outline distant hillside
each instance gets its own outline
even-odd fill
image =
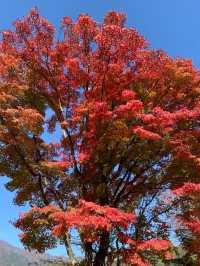
[[[55,257],[47,255],[43,255],[36,253],[32,252],[28,252],[21,249],[13,246],[4,241],[0,241],[0,266],[66,266],[66,265],[70,266],[70,264],[68,265],[67,261],[63,262],[63,258],[61,257]],[[178,247],[174,249],[174,255],[175,259],[168,263],[162,263],[162,262],[158,260],[153,263],[154,266],[191,266],[196,265],[193,260],[193,256],[188,256],[188,252],[187,254],[181,247]],[[114,262],[113,266],[116,266]],[[124,264],[120,266],[125,266]],[[84,264],[79,264],[82,265]]]
[[[15,247],[11,245],[4,241],[0,241],[0,266],[62,266],[61,259],[53,257],[47,255],[43,255],[32,252],[31,253]],[[57,263],[55,262],[58,261]]]

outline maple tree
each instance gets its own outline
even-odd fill
[[[75,23],[68,16],[62,19],[63,37],[57,41],[54,27],[38,13],[37,9],[32,9],[26,18],[15,21],[13,30],[3,31],[0,46],[0,151],[0,173],[10,178],[6,186],[11,191],[16,193],[15,204],[29,203],[32,208],[26,213],[20,216],[15,225],[22,230],[21,241],[28,249],[35,249],[41,252],[56,246],[58,242],[64,244],[72,265],[77,262],[74,245],[79,245],[83,252],[84,265],[110,265],[114,262],[119,265],[124,262],[130,265],[150,265],[153,257],[158,256],[165,261],[171,259],[172,244],[169,240],[171,227],[169,217],[171,212],[176,213],[179,203],[184,201],[182,195],[187,196],[189,190],[193,193],[199,192],[200,142],[200,72],[193,66],[191,61],[182,58],[174,59],[161,50],[151,50],[142,36],[133,28],[126,28],[124,14],[109,12],[101,24],[96,22],[88,15],[80,15]],[[196,219],[192,222],[184,220],[186,226],[198,235],[194,244],[198,249],[199,225],[199,206],[197,201],[194,212]],[[175,190],[176,200],[170,203],[163,197]],[[54,142],[48,142],[47,134],[54,138]]]

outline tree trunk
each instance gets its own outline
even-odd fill
[[[84,242],[85,256],[85,262],[84,260],[85,264],[83,265],[88,266],[92,266],[93,257],[92,244],[93,243],[87,242],[85,244]]]
[[[109,240],[109,234],[110,233],[106,232],[104,233],[103,233],[100,240],[100,244],[98,252],[96,254],[94,261],[93,266],[105,266],[106,264],[106,258],[108,254]]]
[[[69,262],[73,265],[77,264],[76,263],[75,255],[74,255],[71,245],[70,237],[68,233],[67,233],[65,237],[64,238],[64,242],[68,257],[69,257]]]

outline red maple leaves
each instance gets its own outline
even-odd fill
[[[194,198],[194,209],[190,210],[189,215],[194,221],[190,219],[184,221],[185,225],[199,235],[199,207],[198,202],[199,182],[200,134],[199,130],[200,106],[200,73],[189,60],[171,58],[166,53],[149,49],[145,40],[135,29],[125,27],[125,15],[113,12],[108,13],[100,25],[89,16],[82,13],[74,23],[68,16],[62,19],[63,38],[56,40],[54,27],[45,19],[40,16],[37,10],[33,8],[27,17],[14,23],[15,30],[2,32],[0,50],[0,119],[1,125],[0,130],[2,174],[10,177],[9,189],[17,192],[17,202],[21,204],[27,202],[36,206],[25,216],[20,218],[16,225],[26,233],[23,237],[25,244],[34,248],[39,246],[41,251],[55,244],[56,240],[62,240],[70,248],[70,228],[76,228],[85,253],[85,259],[97,266],[101,259],[103,263],[114,254],[120,260],[126,260],[129,264],[148,265],[144,250],[153,255],[161,252],[163,257],[169,258],[170,246],[163,229],[161,240],[157,235],[166,225],[158,214],[162,206],[157,206],[157,212],[153,213],[151,204],[140,207],[140,203],[156,197],[156,193],[165,194],[171,189],[178,188],[175,192],[179,201],[188,196]],[[57,144],[48,144],[44,136],[44,132],[52,135]],[[145,223],[137,223],[141,217],[135,217],[134,212],[138,207]],[[176,210],[176,204],[165,209],[166,214],[172,206]],[[151,229],[146,234],[146,229],[156,228],[155,235]],[[151,214],[144,214],[147,208]],[[117,240],[121,246],[117,248]],[[136,237],[136,231],[141,233]],[[28,225],[32,221],[33,226]]]

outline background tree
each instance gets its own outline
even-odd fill
[[[200,261],[200,247],[198,241],[199,243],[200,233],[200,216],[199,209],[200,211],[199,200],[199,196],[200,188],[199,184],[193,183],[186,183],[181,187],[175,190],[174,189],[174,193],[182,198],[182,200],[180,203],[181,206],[183,211],[180,213],[178,218],[182,225],[183,226],[178,229],[178,234],[184,247],[188,252],[192,256],[197,259],[196,260],[198,264]]]
[[[65,245],[70,261],[74,264],[76,260],[72,244],[80,245],[84,254],[84,265],[111,265],[114,261],[118,266],[123,262],[133,265],[148,265],[154,255],[165,261],[171,258],[170,253],[171,245],[169,241],[171,227],[169,216],[178,209],[179,196],[173,203],[165,200],[171,189],[176,189],[188,182],[199,183],[199,127],[200,105],[199,99],[200,73],[189,60],[170,58],[164,51],[151,50],[144,39],[135,29],[125,27],[125,15],[111,12],[106,15],[101,25],[87,15],[80,15],[75,23],[68,17],[63,18],[62,23],[63,38],[56,40],[54,27],[33,9],[25,18],[14,23],[15,30],[2,32],[0,63],[1,82],[0,111],[0,150],[0,173],[11,178],[6,188],[16,192],[15,203],[20,204],[28,203],[33,208],[27,213],[21,216],[15,225],[24,232],[21,236],[22,243],[29,249],[36,249],[42,252],[55,246],[59,241]],[[55,139],[54,143],[47,143],[45,134],[53,134]]]

